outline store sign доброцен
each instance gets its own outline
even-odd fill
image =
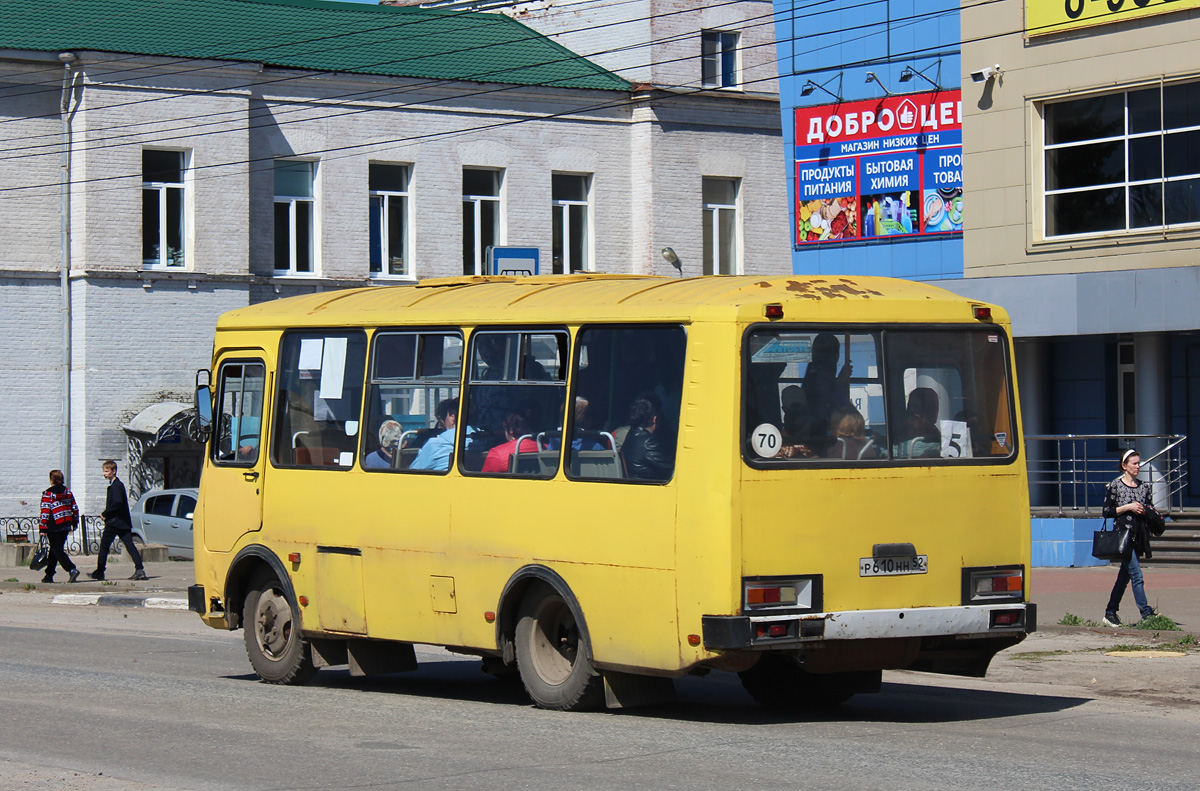
[[[795,108],[796,244],[962,232],[962,169],[961,90],[889,96],[881,99]]]
[[[1024,0],[1025,30],[1027,38],[1091,26],[1118,22],[1177,11],[1200,9],[1200,0]]]

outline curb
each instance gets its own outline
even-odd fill
[[[61,594],[53,597],[51,604],[94,606],[140,607],[173,610],[188,610],[188,604],[186,599],[162,597],[124,595],[103,594]]]

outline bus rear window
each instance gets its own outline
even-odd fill
[[[744,452],[749,461],[775,463],[874,463],[901,462],[946,463],[959,460],[1008,458],[1016,451],[1005,339],[994,327],[915,330],[882,328],[793,328],[775,327],[753,330],[747,338],[744,397]]]

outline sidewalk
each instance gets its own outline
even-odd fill
[[[107,567],[107,584],[90,580],[86,574],[96,566],[93,557],[74,557],[81,570],[79,583],[66,584],[67,575],[60,570],[56,575],[57,582],[45,585],[40,582],[44,572],[31,570],[26,567],[0,568],[0,592],[23,591],[33,584],[38,592],[54,594],[92,594],[179,598],[186,599],[187,588],[194,583],[193,563],[189,561],[173,561],[144,564],[149,580],[131,581],[127,579],[133,572],[133,565],[122,557]],[[1086,620],[1100,621],[1112,586],[1117,574],[1117,566],[1080,568],[1038,568],[1031,571],[1031,598],[1038,606],[1039,628],[1056,625],[1067,612]],[[1189,632],[1200,635],[1200,569],[1180,569],[1168,566],[1149,566],[1144,568],[1147,595],[1150,603]],[[1126,623],[1137,621],[1137,612],[1131,591],[1127,589],[1122,601],[1121,616]]]

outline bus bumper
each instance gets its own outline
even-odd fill
[[[708,650],[731,650],[751,648],[796,647],[810,642],[869,640],[896,638],[928,638],[949,637],[963,639],[1023,635],[1036,630],[1036,604],[1029,602],[971,606],[933,607],[798,614],[717,616],[702,616],[703,644]]]

